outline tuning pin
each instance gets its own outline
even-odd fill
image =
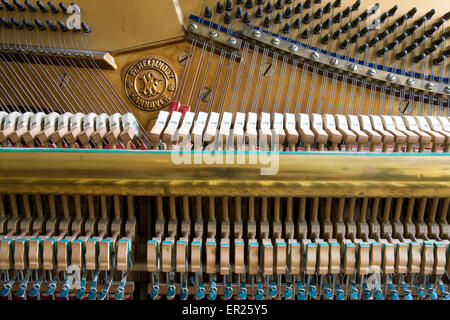
[[[258,18],[262,18],[263,16],[263,10],[261,6],[259,6],[256,11],[255,16]]]
[[[323,8],[320,8],[314,13],[313,17],[314,15],[314,19],[320,19],[323,15]]]
[[[414,40],[414,42],[417,42],[415,43],[420,44],[428,38],[424,35],[422,35],[422,36]]]
[[[431,46],[425,49],[424,53],[427,55],[429,55],[438,49],[438,46],[436,45],[431,45]]]
[[[271,1],[268,1],[268,2],[265,8],[265,12],[267,13],[271,13],[273,10],[273,6]]]
[[[57,23],[60,28],[62,32],[67,32],[69,29],[68,28],[62,21],[58,21]]]
[[[330,26],[332,22],[332,19],[330,18],[328,18],[323,22],[322,27],[324,29],[328,29]]]
[[[433,24],[433,26],[437,27],[438,28],[442,26],[446,21],[446,20],[445,18],[441,18],[441,19]]]
[[[293,2],[293,0],[285,0],[285,3],[288,4],[292,4]]]
[[[356,43],[361,36],[360,33],[356,33],[350,38],[350,42],[352,43]]]
[[[359,47],[358,51],[360,52],[358,53],[362,53],[364,52],[368,49],[369,45],[366,43],[363,44],[363,45]]]
[[[18,8],[19,11],[25,11],[25,7],[23,3],[22,3],[18,0],[13,0],[14,5]]]
[[[399,41],[397,40],[392,40],[394,41],[390,42],[387,46],[389,50],[392,50],[398,45]]]
[[[351,7],[347,7],[343,12],[343,17],[345,18],[349,17],[350,13],[352,12]]]
[[[212,13],[210,8],[207,6],[206,5],[204,13],[204,17],[208,18],[212,17]]]
[[[224,23],[226,24],[230,24],[231,20],[231,14],[228,12],[226,12],[224,16]]]
[[[395,14],[398,9],[398,5],[394,5],[388,12],[389,16],[391,16],[391,17],[395,15]]]
[[[378,58],[379,57],[383,56],[388,52],[388,48],[386,47],[381,48],[377,53]]]
[[[446,21],[450,20],[450,11],[446,13],[443,17],[443,19],[447,20]]]
[[[303,17],[303,23],[305,24],[309,24],[311,21],[311,15],[312,14],[308,13]]]
[[[23,19],[23,24],[28,28],[26,29],[33,30],[34,30],[35,27],[34,26],[33,22],[28,21],[27,19]]]
[[[367,26],[365,27],[359,31],[359,33],[361,36],[362,37],[366,36],[367,35],[369,30]]]
[[[333,33],[332,38],[335,40],[339,38],[342,33],[342,29],[338,28],[340,29],[338,29]]]
[[[321,43],[325,45],[326,44],[328,43],[331,37],[331,34],[327,33],[326,35],[322,37],[321,42]]]
[[[341,41],[340,48],[340,49],[344,49],[347,48],[350,42],[349,39],[345,39],[342,43]]]
[[[43,31],[46,28],[44,23],[37,19],[35,19],[34,22],[39,30]]]
[[[445,40],[450,39],[450,30],[449,30],[445,32],[442,36]]]
[[[430,10],[427,14],[426,12],[425,17],[429,20],[433,17],[436,12],[436,11],[437,10],[434,9]]]
[[[266,16],[263,22],[263,26],[267,28],[271,26],[270,25],[271,21],[270,16]]]
[[[425,58],[426,58],[427,55],[424,53],[423,53],[419,55],[414,57],[413,59],[414,63],[418,63],[419,62]]]
[[[236,13],[235,14],[235,18],[239,18],[238,19],[242,18],[243,14],[242,8],[241,7],[237,7]],[[259,9],[262,9],[261,8],[260,6]],[[262,10],[261,10],[261,14],[262,14]]]
[[[286,34],[290,32],[290,23],[288,22],[284,25],[283,29],[283,33],[287,33]]]
[[[1,17],[0,20],[1,23],[8,29],[12,27],[12,23],[5,18],[3,17]]]
[[[402,34],[397,37],[396,39],[399,43],[401,42],[408,37],[408,32],[407,34],[406,32]]]
[[[387,29],[389,33],[393,33],[396,29],[398,27],[398,23],[396,21],[394,24],[390,25]]]
[[[88,25],[84,22],[82,22],[81,25],[81,27],[84,33],[90,33],[91,31],[91,29],[89,25]]]
[[[436,65],[438,65],[442,63],[446,58],[446,56],[444,55],[442,55],[438,57],[433,60],[433,64]]]
[[[369,11],[367,8],[359,17],[361,20],[362,21],[366,20],[369,15]]]
[[[245,12],[243,18],[243,23],[250,23],[250,16],[248,12]]]
[[[433,33],[437,31],[439,29],[435,26],[432,26],[432,27],[424,32],[424,33],[427,37],[431,37]]]
[[[49,1],[48,3],[47,1],[47,5],[48,5],[50,9],[53,14],[58,14],[59,12],[59,11],[58,7],[53,4],[53,3]]]
[[[319,23],[314,27],[313,32],[315,34],[319,34],[321,32],[322,28],[322,25],[323,24]]]
[[[302,13],[303,7],[302,3],[300,1],[296,6],[294,10],[295,15],[296,14],[298,14]]]
[[[442,44],[445,40],[445,37],[442,37],[442,38],[434,40],[431,44],[434,45],[438,46]]]
[[[227,11],[232,11],[233,9],[233,5],[231,1],[232,0],[226,0],[225,9]]]
[[[60,1],[59,6],[64,14],[66,14],[68,9],[67,5],[65,5],[62,1],[61,3]]]
[[[310,0],[306,0],[304,3],[303,7],[306,9],[312,8],[311,7],[311,5],[312,1]]]
[[[12,19],[11,17],[11,22],[13,23],[17,30],[18,29],[22,29],[23,27],[23,22],[13,17]]]
[[[407,29],[406,32],[409,36],[413,34],[419,27],[417,25],[413,25],[413,26]]]
[[[277,24],[281,24],[282,22],[282,13],[281,12],[277,13],[277,14],[274,21],[276,25]]]
[[[333,23],[337,24],[338,23],[341,21],[343,14],[344,13],[340,12],[336,14],[333,18]]]
[[[31,12],[35,12],[37,9],[37,7],[29,0],[25,0],[24,4],[25,2],[25,4]]]
[[[408,18],[412,18],[417,12],[419,10],[415,7],[411,9],[407,14]]]
[[[294,22],[293,27],[297,29],[301,27],[302,23],[302,22],[301,18],[297,18]]]
[[[314,0],[314,3],[317,4],[321,4],[322,2],[322,0]]]
[[[310,33],[310,29],[308,28],[307,28],[302,32],[301,36],[303,39],[307,39],[309,37]]]
[[[359,24],[361,22],[361,18],[359,17],[356,18],[356,19],[351,22],[351,26],[352,28],[356,28]]]
[[[359,9],[357,8],[359,8],[361,4],[361,0],[357,0],[352,6],[352,11],[355,11]]]
[[[292,9],[291,7],[287,7],[284,13],[284,17],[287,19],[291,18],[292,16]]]
[[[369,46],[372,47],[376,44],[379,40],[378,36],[375,36],[375,37],[371,39],[368,43]]]
[[[342,28],[343,33],[347,33],[350,29],[351,27],[351,23],[349,22],[347,22]]]
[[[386,30],[382,32],[379,34],[378,33],[378,38],[379,40],[383,40],[385,38],[389,35],[389,31]]]
[[[219,13],[219,14],[224,12],[224,7],[222,2],[220,1],[218,2],[217,3],[216,8],[216,12]]]
[[[400,52],[395,55],[395,57],[398,61],[399,60],[405,57],[408,53],[406,50],[404,50]]]
[[[340,0],[335,0],[334,5],[333,3],[334,8],[340,8],[342,4],[342,1]]]
[[[396,20],[396,22],[398,26],[402,26],[407,19],[408,19],[408,14],[407,16],[406,14],[402,16]]]
[[[418,46],[417,42],[413,42],[410,46],[406,47],[405,52],[406,50],[408,54],[409,53],[415,50]]]
[[[253,3],[252,0],[247,0],[245,6],[245,7],[250,9],[253,7]]]
[[[332,6],[332,4],[333,3],[329,2],[323,7],[323,13],[325,14],[329,14],[331,12]]]
[[[43,13],[47,13],[48,11],[48,9],[46,5],[39,0],[35,2],[37,3],[36,4],[39,8],[42,14]]]
[[[13,3],[12,5],[9,1],[5,0],[2,0],[3,5],[5,6],[8,11],[13,11],[14,9]]]
[[[422,26],[425,21],[427,20],[425,16],[424,16],[419,19],[415,21],[414,25],[416,25],[418,27]]]
[[[275,5],[275,8],[279,10],[282,9],[283,9],[283,2],[282,0],[278,0]]]
[[[257,0],[256,3],[258,5],[263,5],[265,1],[266,0]],[[241,2],[241,4],[245,1],[241,0],[240,0]]]

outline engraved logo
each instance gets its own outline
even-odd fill
[[[162,109],[168,105],[173,99],[176,91],[177,83],[177,78],[175,73],[171,67],[165,62],[161,60],[153,58],[146,58],[138,61],[131,65],[126,74],[125,79],[125,91],[130,101],[137,107],[146,111],[157,111]]]

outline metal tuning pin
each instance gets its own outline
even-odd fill
[[[13,0],[14,5],[16,6],[19,11],[25,11],[25,5],[19,0]]]
[[[380,17],[380,22],[383,23],[384,23],[384,22],[389,16],[390,15],[386,12],[384,12]]]
[[[28,19],[23,19],[23,23],[29,31],[30,30],[34,30],[35,26],[34,26],[33,22],[26,20]]]
[[[65,23],[61,21],[58,21],[57,23],[59,27],[62,32],[67,32],[69,30]]]
[[[23,24],[22,21],[19,20],[13,17],[14,18],[11,18],[12,25],[13,23],[16,28],[17,29],[21,29],[23,28]]]
[[[270,25],[271,21],[270,16],[266,16],[264,19],[263,24],[263,26],[267,28],[271,26]]]
[[[351,22],[351,26],[352,28],[356,28],[359,24],[361,22],[361,18],[359,17],[358,17]]]
[[[349,31],[351,28],[351,24],[352,23],[348,22],[342,27],[342,32],[345,33],[349,32]]]
[[[350,6],[346,8],[342,13],[344,18],[347,18],[351,15],[350,14],[352,11],[351,7]]]
[[[388,32],[390,33],[394,33],[394,32],[399,25],[397,22],[395,22],[387,28]]]
[[[362,13],[361,13],[359,17],[362,20],[360,21],[364,21],[368,18],[369,14],[369,9],[367,9]]]
[[[370,40],[369,39],[368,45],[371,47],[375,46],[375,45],[379,40],[378,36],[375,36],[375,37]]]
[[[240,7],[239,7],[236,9],[235,18],[239,19],[242,18],[243,14],[242,8]],[[261,17],[262,15],[262,9],[261,11]],[[261,9],[261,7],[258,8]]]
[[[323,14],[327,14],[331,13],[332,7],[332,2],[328,2],[323,8]]]
[[[242,5],[244,2],[244,0],[236,0],[236,4],[238,5]]]
[[[231,16],[232,15],[228,12],[226,12],[224,16],[224,23],[226,24],[230,24],[232,19]]]
[[[250,23],[250,14],[247,12],[245,12],[243,17],[242,20],[244,23]]]
[[[259,6],[256,11],[255,13],[255,17],[258,18],[262,18],[263,16],[263,10],[261,6]]]
[[[389,32],[390,31],[386,30],[384,31],[379,34],[378,35],[378,39],[381,40],[385,39],[389,34]]]
[[[312,14],[308,13],[303,17],[303,23],[305,24],[309,24],[311,21],[311,15]]]
[[[84,33],[90,33],[91,31],[91,29],[89,25],[84,22],[82,22],[81,25],[81,27]]]
[[[321,32],[322,28],[322,23],[321,25],[320,23],[316,25],[313,29],[313,34],[319,34]]]
[[[350,38],[350,42],[353,44],[357,42],[361,36],[360,33],[356,33]]]
[[[396,12],[398,9],[398,5],[394,5],[388,12],[388,13],[390,17],[394,16]]]
[[[328,33],[322,37],[321,42],[321,43],[325,45],[326,44],[328,43],[331,37],[331,35],[332,34]]]
[[[245,7],[249,9],[253,8],[253,1],[251,0],[247,0],[245,4]]]
[[[64,14],[67,14],[68,6],[66,5],[62,2],[60,2],[59,5],[60,8]]]
[[[386,47],[381,48],[377,53],[378,58],[379,57],[383,56],[387,53],[389,49]]]
[[[387,46],[389,50],[393,50],[399,43],[400,42],[396,39],[394,39],[394,40],[387,45]]]
[[[318,19],[322,18],[323,14],[323,8],[319,8],[314,14],[314,16],[313,14],[314,19]]]
[[[335,40],[339,38],[342,33],[342,29],[338,28],[340,29],[338,29],[333,33],[332,38]]]
[[[343,14],[344,13],[340,12],[336,14],[333,18],[333,23],[336,24],[340,22],[342,18]]]
[[[295,6],[294,13],[297,14],[301,14],[303,10],[303,6],[301,2],[300,2]]]
[[[297,18],[294,22],[293,27],[297,29],[301,27],[302,23],[302,19],[301,18]]]
[[[311,8],[312,2],[311,0],[306,0],[304,3],[303,7],[306,9],[307,9]]]
[[[284,0],[279,0],[275,3],[275,7],[278,11],[279,10],[283,9],[284,6],[283,1]]]
[[[410,18],[415,17],[413,16],[417,13],[418,9],[416,7],[412,8],[410,11],[409,10],[407,14],[408,18]]]
[[[277,13],[274,20],[275,24],[281,24],[282,22],[282,13],[280,12],[278,13]]]
[[[361,36],[362,37],[366,36],[369,30],[369,29],[367,26],[363,28],[359,31],[359,33]]]
[[[438,27],[434,26],[432,26],[432,27],[425,31],[424,33],[427,37],[431,37],[435,31],[436,32],[438,29]]]
[[[332,21],[332,19],[331,18],[327,18],[322,24],[322,28],[325,29],[329,29],[331,25]]]
[[[49,1],[47,4],[48,5],[50,9],[53,14],[58,14],[59,12],[59,8],[53,4],[53,3]]]
[[[425,53],[423,53],[419,55],[414,57],[413,59],[414,63],[417,63],[421,61],[427,57],[427,54]]]
[[[222,2],[220,0],[218,3],[217,1],[216,8],[216,12],[219,13],[219,14],[224,12],[224,7]]]
[[[289,21],[288,23],[287,21],[283,28],[283,33],[287,34],[288,33],[290,32],[290,28],[291,28]]]
[[[431,10],[425,14],[425,17],[429,20],[433,17],[436,12],[436,11],[437,10],[433,9]]]
[[[35,12],[37,9],[36,5],[29,0],[25,0],[25,2],[24,2],[26,6],[27,6],[30,11],[31,12]]]
[[[340,49],[342,49],[342,50],[347,48],[350,42],[350,40],[348,39],[346,39],[342,41],[340,45]]]
[[[34,22],[36,25],[38,29],[42,31],[46,29],[46,27],[45,23],[44,23],[41,21],[37,19],[35,19]]]
[[[209,6],[206,6],[204,12],[204,17],[207,18],[211,18],[212,16],[212,12]]]
[[[310,30],[309,28],[305,28],[301,35],[302,38],[305,39],[309,38],[310,34]]]
[[[225,10],[228,11],[232,11],[233,9],[233,5],[231,0],[227,0],[225,6]]]
[[[334,8],[340,8],[342,4],[342,1],[340,0],[335,0],[334,5],[333,3]]]
[[[369,47],[370,46],[366,43],[365,43],[358,48],[359,53],[362,53],[366,51]]]
[[[291,18],[292,16],[292,9],[291,7],[287,7],[284,13],[284,18],[287,19]]]
[[[352,11],[357,11],[359,8],[361,4],[361,0],[356,0],[356,1],[352,6]]]

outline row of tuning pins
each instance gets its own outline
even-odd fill
[[[20,12],[26,11],[27,9],[34,14],[38,9],[42,13],[46,13],[50,12],[54,14],[59,14],[60,10],[64,13],[67,13],[69,7],[65,3],[61,2],[57,5],[54,4],[50,1],[47,2],[47,5],[42,2],[43,1],[38,0],[35,4],[29,0],[22,2],[19,0],[13,0],[12,3],[7,0],[1,0],[0,7],[1,11],[4,7],[8,11],[14,11],[16,8]],[[76,5],[73,1],[70,5]]]

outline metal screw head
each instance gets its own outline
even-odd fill
[[[277,38],[273,38],[271,41],[272,45],[277,46],[280,42],[281,41]]]
[[[331,57],[330,63],[331,65],[336,66],[339,64],[339,60],[337,58],[333,57],[332,59]]]
[[[320,56],[319,53],[318,53],[314,51],[315,52],[313,52],[310,54],[310,58],[313,60],[319,60]]]
[[[425,84],[425,88],[428,90],[433,90],[434,86],[434,84],[430,82],[429,82]]]
[[[450,86],[448,86],[444,88],[444,92],[447,94],[450,94]]]
[[[293,52],[297,52],[298,50],[298,46],[294,44],[293,44],[288,48]]]
[[[209,34],[210,38],[214,39],[218,37],[218,33],[214,30],[211,30]]]
[[[259,38],[261,36],[261,32],[257,30],[254,30],[252,33],[254,37]]]
[[[357,65],[354,63],[350,63],[352,64],[348,65],[348,70],[354,72],[357,70]]]
[[[189,28],[190,30],[195,32],[196,30],[197,32],[198,26],[196,23],[191,22],[189,25]]]
[[[386,76],[386,77],[388,81],[395,81],[396,77],[394,74],[390,73]]]
[[[368,70],[367,73],[370,77],[374,77],[376,74],[377,73],[376,70],[371,68],[371,69]]]
[[[232,37],[231,36],[228,40],[229,43],[233,45],[235,45],[237,42],[236,38]]]
[[[413,86],[415,84],[415,80],[413,78],[409,78],[406,80],[406,84],[409,86]]]

